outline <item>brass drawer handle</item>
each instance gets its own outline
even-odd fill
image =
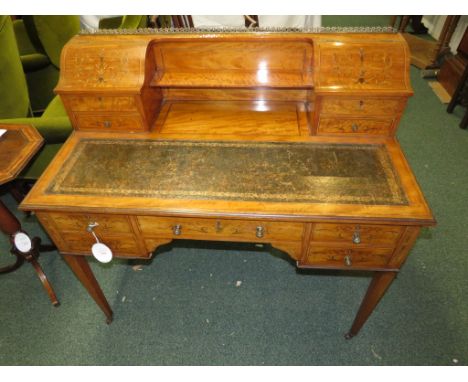
[[[359,126],[355,123],[353,123],[352,126],[352,130],[353,132],[357,132],[359,130]]]
[[[256,229],[256,237],[258,238],[262,238],[264,237],[264,233],[265,233],[264,227],[260,226],[257,226]]]
[[[182,231],[182,226],[179,224],[176,225],[172,227],[173,230],[173,234],[176,235],[181,235]]]
[[[109,128],[110,128],[112,124],[111,121],[104,121],[104,127]]]
[[[354,244],[360,244],[361,242],[361,240],[359,226],[356,226],[355,230],[353,234],[352,240]]]
[[[98,226],[99,224],[96,222],[89,222],[87,226],[86,231],[90,233],[93,233],[94,228]]]
[[[351,255],[346,255],[344,258],[344,264],[349,267],[350,266],[352,266],[352,260]]]

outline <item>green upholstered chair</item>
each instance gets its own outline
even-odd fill
[[[79,16],[70,16],[25,16],[21,19],[15,20],[13,24],[21,59],[26,76],[30,97],[31,107],[34,112],[42,112],[54,97],[53,91],[59,79],[60,55],[62,48],[69,39],[79,32],[80,28],[80,20]]]
[[[0,123],[13,124],[32,124],[44,138],[45,143],[42,149],[31,162],[30,166],[26,168],[19,177],[25,179],[37,179],[55,155],[72,130],[72,126],[59,97],[55,97],[46,108],[41,117],[31,117],[29,95],[26,81],[14,32],[13,24],[10,16],[0,15],[0,22],[0,76],[0,88],[2,92],[0,99]]]
[[[99,23],[99,29],[129,29],[146,28],[148,24],[147,23],[147,17],[140,15],[127,15],[123,16],[118,16],[106,18],[101,19]]]

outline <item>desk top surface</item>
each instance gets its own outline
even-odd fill
[[[356,139],[345,143],[332,139],[322,139],[270,141],[221,139],[214,137],[195,138],[150,135],[75,133],[22,204],[22,209],[89,210],[116,213],[205,215],[284,218],[337,217],[354,219],[359,217],[416,221],[430,223],[433,219],[416,182],[397,143],[393,140],[368,142]]]

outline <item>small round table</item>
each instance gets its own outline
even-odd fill
[[[43,144],[43,138],[32,125],[5,124],[0,124],[0,185],[13,181]],[[49,251],[52,247],[40,247],[40,238],[35,237],[31,239],[27,233],[22,230],[20,222],[5,205],[0,199],[0,230],[9,237],[12,247],[10,251],[15,257],[15,262],[0,269],[0,274],[14,271],[18,268],[26,261],[32,264],[41,282],[49,296],[54,306],[58,306],[59,303],[52,287],[37,260],[40,249]]]

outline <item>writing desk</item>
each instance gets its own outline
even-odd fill
[[[112,312],[86,260],[96,239],[106,244],[118,258],[149,258],[156,248],[175,239],[211,240],[267,243],[286,252],[302,268],[374,271],[374,276],[347,337],[357,334],[403,264],[422,227],[434,224],[434,220],[394,134],[408,96],[412,94],[408,79],[408,50],[402,37],[393,33],[371,34],[287,33],[207,33],[180,31],[127,35],[82,35],[71,40],[62,54],[62,73],[57,92],[61,95],[76,130],[21,205],[22,209],[33,210],[67,262],[111,322]]]

